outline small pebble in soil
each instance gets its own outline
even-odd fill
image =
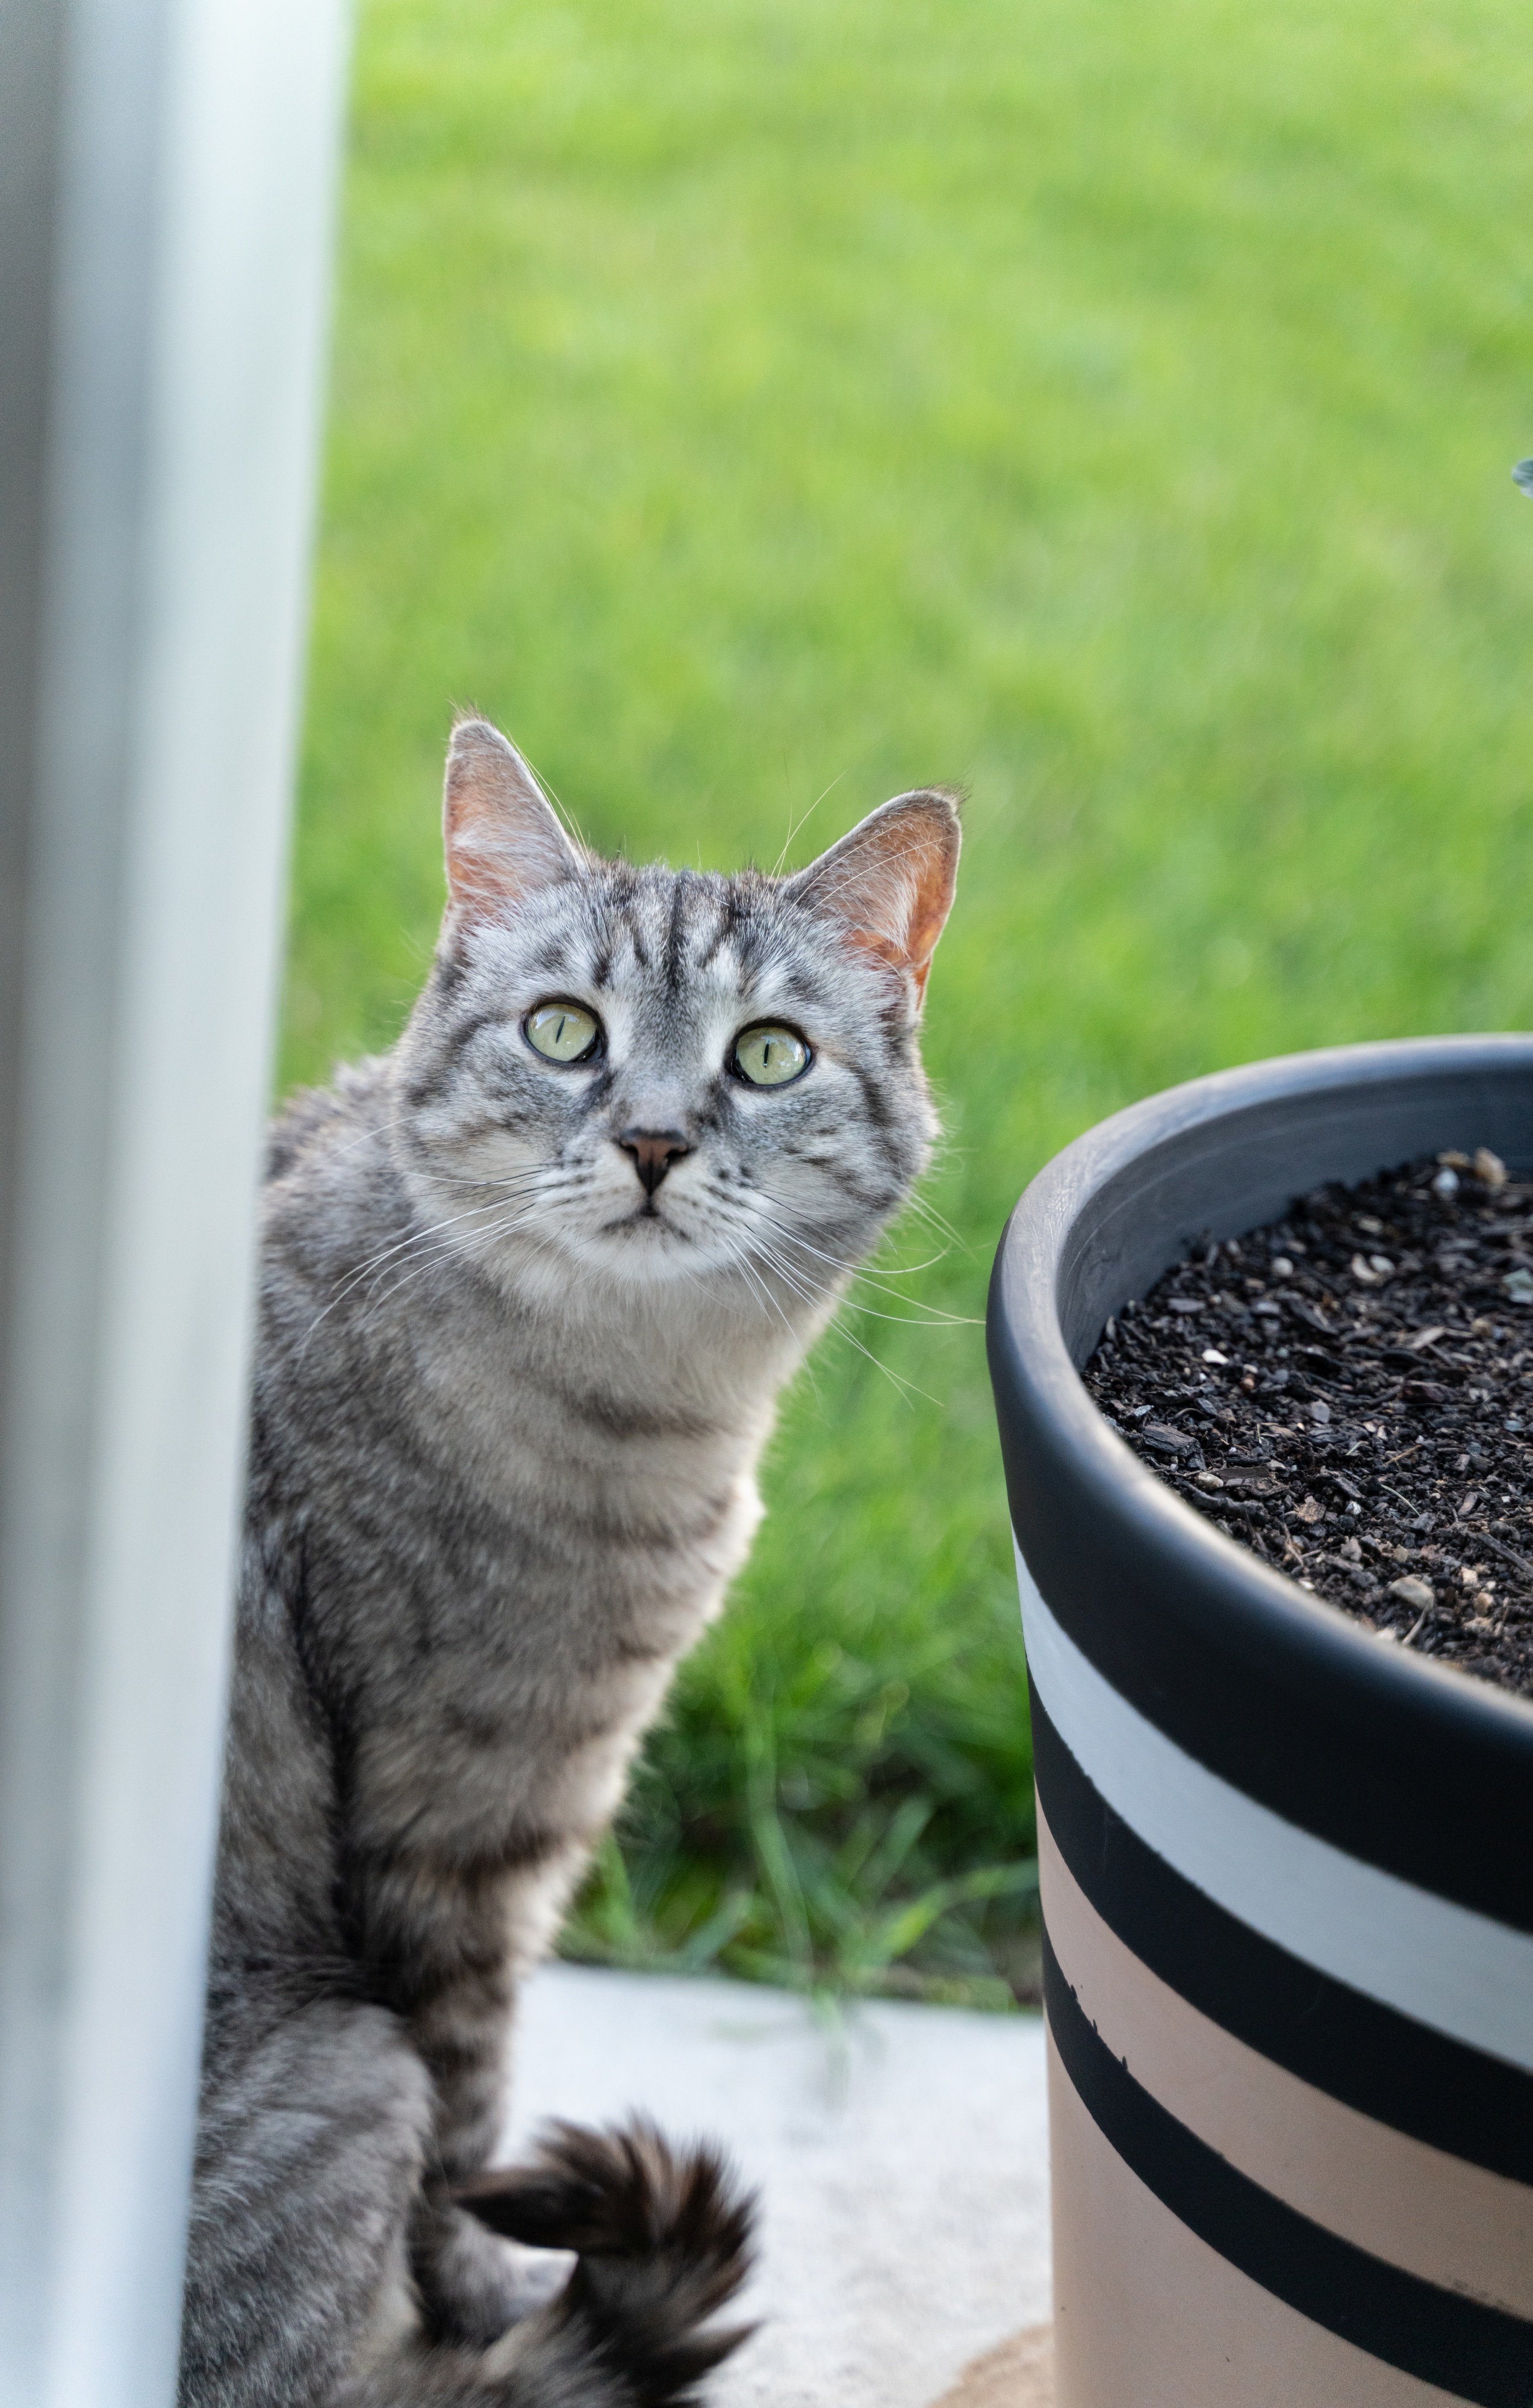
[[[1414,1575],[1406,1575],[1389,1584],[1388,1594],[1397,1598],[1407,1607],[1424,1612],[1435,1604],[1435,1592],[1429,1583]]]
[[[1133,1450],[1196,1509],[1307,1589],[1344,1610],[1380,1637],[1533,1697],[1533,1447],[1524,1426],[1533,1418],[1533,1182],[1515,1179],[1488,1147],[1449,1152],[1350,1188],[1331,1185],[1296,1201],[1284,1222],[1237,1239],[1206,1243],[1112,1318],[1083,1375],[1096,1400]]]

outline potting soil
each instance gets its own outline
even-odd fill
[[[1270,1564],[1370,1627],[1381,1640],[1533,1696],[1533,1185],[1510,1180],[1497,1157],[1483,1149],[1472,1158],[1449,1153],[1352,1187],[1329,1186],[1297,1200],[1285,1220],[1238,1239],[1207,1243],[1110,1322],[1083,1375],[1096,1402],[1137,1453],[1191,1505]]]

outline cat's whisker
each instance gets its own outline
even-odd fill
[[[815,1283],[795,1272],[793,1267],[758,1234],[751,1249],[792,1294],[812,1308],[816,1308],[836,1293],[829,1285]]]
[[[413,1116],[408,1113],[398,1113],[382,1122],[362,1130],[355,1136],[336,1146],[335,1151],[337,1155],[344,1155],[405,1124]]]
[[[913,1194],[906,1198],[901,1210],[918,1210],[946,1242],[941,1252],[914,1266],[886,1266],[876,1275],[883,1277],[900,1277],[912,1276],[942,1260],[953,1243],[964,1244],[961,1238],[934,1208],[929,1208],[918,1195]],[[792,1209],[789,1200],[775,1189],[758,1184],[756,1192],[785,1212]],[[854,1263],[842,1263],[839,1267],[854,1273],[860,1267]]]
[[[817,882],[817,898],[823,902],[832,902],[841,897],[859,898],[864,887],[863,873],[854,864],[849,864],[839,871]],[[885,868],[895,868],[908,861],[924,865],[927,856],[924,845],[912,841],[902,845],[886,847],[882,856]]]
[[[943,1238],[947,1252],[955,1247],[972,1259],[974,1250],[954,1226],[939,1211],[918,1194],[912,1194],[906,1201],[904,1209],[924,1219],[936,1234]]]
[[[374,1255],[346,1277],[329,1301],[312,1319],[305,1333],[300,1357],[320,1326],[370,1274],[393,1256],[422,1241],[422,1232],[413,1232]]]
[[[856,1264],[827,1253],[795,1232],[781,1226],[776,1233],[781,1241],[790,1243],[811,1254],[817,1259],[849,1279],[883,1284],[894,1279],[913,1277],[932,1268],[942,1259],[942,1255],[934,1255],[913,1266],[890,1267],[879,1271],[860,1269]]]
[[[497,1197],[408,1234],[368,1258],[343,1282],[337,1293],[310,1324],[303,1340],[306,1347],[314,1331],[346,1298],[362,1283],[379,1272],[392,1258],[423,1245],[444,1231],[484,1213],[502,1209],[505,1199]]]
[[[754,1249],[780,1278],[805,1301],[816,1306],[834,1298],[836,1314],[848,1308],[876,1318],[922,1326],[913,1316],[885,1313],[838,1292],[834,1284],[812,1282],[807,1273],[799,1275],[759,1233],[754,1241]],[[837,1319],[832,1325],[903,1389],[913,1395],[925,1395],[879,1358]]]
[[[362,1268],[348,1283],[348,1289],[372,1273],[376,1281],[391,1258],[423,1248],[437,1240],[445,1240],[445,1232],[505,1209],[506,1198],[495,1197],[420,1229]],[[349,1291],[343,1288],[342,1297]]]
[[[838,1283],[817,1281],[809,1273],[789,1263],[758,1230],[752,1239],[752,1249],[782,1283],[812,1310],[817,1310],[829,1301],[837,1311],[850,1300],[838,1292]]]
[[[837,1317],[833,1316],[828,1326],[829,1330],[843,1338],[886,1376],[906,1398],[919,1397],[940,1409],[940,1401],[904,1378],[874,1353]],[[755,1248],[791,1288],[795,1283],[788,1268],[778,1261],[774,1264],[766,1244],[758,1240]],[[795,1290],[808,1301],[822,1302],[835,1292],[827,1286],[814,1294],[799,1286]],[[837,1312],[851,1300],[841,1297],[837,1299]],[[878,1314],[881,1319],[898,1320],[906,1317]],[[872,1309],[859,1306],[854,1308],[867,1312]]]
[[[772,1293],[769,1283],[763,1278],[759,1270],[742,1248],[733,1254],[734,1263],[781,1321],[786,1331],[796,1341],[798,1336],[779,1300]]]
[[[399,1295],[416,1280],[450,1262],[463,1251],[483,1246],[524,1225],[536,1217],[537,1206],[520,1210],[486,1228],[468,1232],[459,1238],[443,1240],[429,1256],[411,1265],[408,1270],[380,1293],[369,1292],[366,1309],[380,1308]]]
[[[451,1172],[435,1164],[431,1173],[433,1183],[438,1182],[483,1189],[501,1190],[537,1182],[552,1174],[576,1175],[579,1167],[553,1163],[535,1163],[524,1166],[522,1169],[500,1178],[491,1178],[480,1172]]]
[[[876,1275],[843,1272],[849,1283],[872,1285],[876,1292],[893,1300],[910,1303],[914,1309],[899,1313],[888,1312],[852,1293],[842,1298],[848,1309],[913,1327],[942,1328],[984,1326],[981,1317],[957,1314],[918,1299],[905,1298],[899,1291],[887,1288]]]
[[[850,1309],[891,1321],[903,1322],[915,1326],[982,1326],[978,1317],[953,1314],[941,1308],[922,1304],[919,1299],[909,1299],[920,1308],[909,1313],[894,1314],[884,1312],[856,1297],[848,1296],[841,1299]],[[891,1291],[884,1285],[882,1274],[862,1271],[830,1255],[793,1231],[779,1226],[773,1232],[777,1243],[791,1245],[832,1268],[848,1280],[875,1286],[881,1292],[905,1301],[897,1290]],[[930,1266],[916,1266],[917,1270]]]
[[[726,1248],[726,1259],[744,1275],[753,1292],[761,1296],[782,1322],[790,1338],[796,1345],[799,1336],[771,1291],[770,1286],[749,1258],[743,1248]],[[803,1366],[818,1401],[820,1398],[819,1385],[814,1374],[812,1359],[805,1357]]]
[[[828,796],[848,773],[843,769],[827,785],[796,821],[793,820],[790,811],[790,823],[787,835],[771,874],[775,877],[781,875],[783,863],[796,837]]]

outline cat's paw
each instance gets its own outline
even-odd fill
[[[434,2343],[484,2348],[513,2326],[550,2302],[565,2285],[567,2269],[539,2253],[519,2249],[440,2195],[417,2200],[409,2240],[410,2270],[425,2335]]]
[[[492,2229],[524,2244],[576,2251],[580,2259],[555,2312],[580,2330],[602,2372],[617,2379],[633,2408],[686,2408],[700,2379],[746,2338],[751,2326],[701,2329],[739,2289],[750,2270],[753,2200],[738,2186],[720,2152],[709,2146],[675,2150],[648,2120],[637,2118],[624,2127],[600,2131],[558,2122],[542,2136],[537,2159],[526,2167],[490,2172],[451,2187],[454,2200]]]

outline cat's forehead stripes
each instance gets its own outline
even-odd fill
[[[678,1006],[718,995],[747,999],[773,973],[787,974],[781,1005],[790,983],[794,995],[808,1002],[824,1001],[827,984],[813,958],[812,932],[780,889],[763,878],[749,882],[703,872],[651,870],[612,884],[595,880],[582,897],[583,969],[590,987],[599,995],[636,982]]]
[[[687,915],[686,899],[687,871],[676,873],[672,893],[665,957],[665,977],[667,993],[673,997],[680,993],[683,974]]]

